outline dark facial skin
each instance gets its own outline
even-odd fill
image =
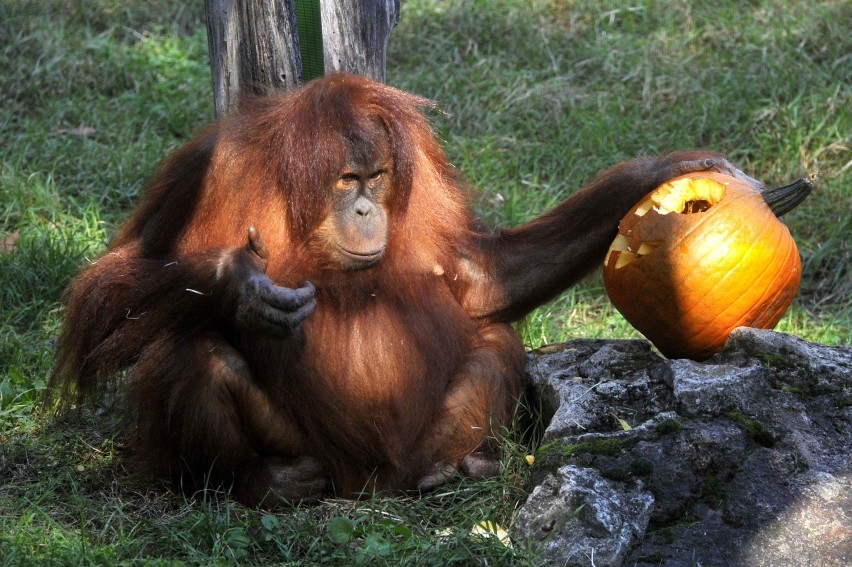
[[[386,201],[392,187],[393,163],[387,137],[381,133],[373,140],[353,140],[347,161],[339,177],[332,185],[332,205],[329,214],[317,231],[317,235],[324,243],[324,248],[331,261],[344,269],[362,269],[370,267],[381,260],[388,242],[388,218],[386,210]]]

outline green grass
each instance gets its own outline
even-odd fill
[[[39,406],[59,321],[61,291],[80,264],[100,252],[159,161],[213,116],[202,3],[161,0],[0,0],[0,296],[0,563],[16,565],[285,563],[374,564],[535,564],[534,551],[520,544],[512,550],[468,531],[477,522],[491,519],[511,529],[511,514],[524,496],[526,446],[510,442],[505,476],[494,481],[459,483],[423,498],[382,498],[367,502],[334,501],[272,515],[244,509],[215,492],[183,497],[127,471],[123,438],[108,403],[59,421]],[[478,213],[489,222],[506,227],[529,219],[570,194],[604,168],[628,157],[686,147],[702,147],[722,152],[748,172],[774,185],[814,172],[819,173],[819,190],[785,219],[802,252],[804,278],[800,294],[778,329],[826,344],[852,344],[852,44],[848,28],[852,10],[844,0],[785,2],[774,0],[695,2],[523,0],[475,1],[408,0],[389,47],[388,81],[440,103],[432,118],[452,160],[479,190],[473,199]],[[597,275],[533,314],[521,329],[530,346],[578,337],[628,337],[637,335],[608,303]]]

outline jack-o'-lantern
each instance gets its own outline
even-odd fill
[[[798,290],[801,277],[801,264],[798,250],[787,228],[777,216],[799,203],[811,191],[810,181],[800,180],[785,187],[762,193],[743,180],[715,172],[697,172],[671,180],[650,193],[621,220],[618,233],[605,258],[604,279],[606,290],[612,302],[628,321],[668,357],[702,360],[721,350],[730,332],[738,326],[773,328],[791,304]]]

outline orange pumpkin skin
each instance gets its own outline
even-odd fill
[[[793,301],[801,281],[801,263],[797,247],[787,228],[775,215],[758,192],[748,184],[733,177],[713,172],[698,172],[674,179],[662,185],[637,204],[621,221],[618,234],[605,258],[604,283],[611,301],[624,317],[667,357],[702,360],[721,350],[730,332],[738,326],[773,328]]]

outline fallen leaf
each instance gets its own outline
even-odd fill
[[[471,532],[472,534],[491,537],[492,536],[496,536],[500,542],[507,547],[512,547],[512,544],[509,535],[502,527],[495,523],[490,521],[482,521],[472,527]]]
[[[60,134],[68,134],[80,137],[86,137],[94,134],[98,131],[95,128],[82,124],[76,128],[64,129],[55,129],[54,132]]]
[[[610,414],[619,424],[624,431],[630,431],[633,429],[631,425],[626,421],[618,417],[614,412],[610,412]]]
[[[534,353],[539,355],[552,354],[566,350],[567,347],[561,343],[550,344],[541,346],[533,350]]]
[[[20,236],[20,230],[15,230],[4,237],[0,245],[0,253],[9,253],[17,251],[16,243]]]

